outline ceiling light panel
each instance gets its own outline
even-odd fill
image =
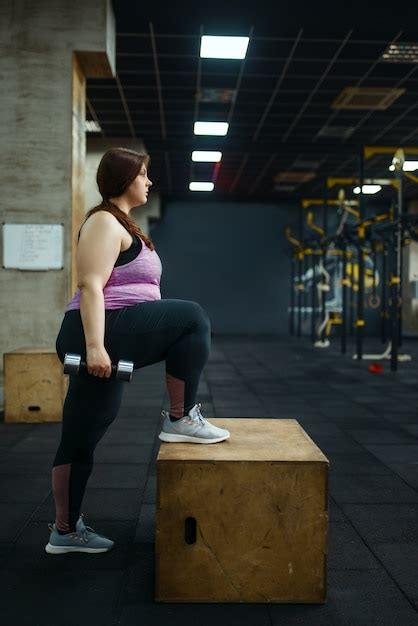
[[[192,161],[199,162],[219,162],[222,157],[222,152],[218,151],[192,151]]]
[[[244,59],[248,48],[249,38],[245,37],[215,36],[210,36],[204,35],[201,39],[200,57],[205,58],[230,59]]]
[[[211,182],[191,182],[189,185],[189,190],[192,191],[213,191],[215,185]]]
[[[204,122],[200,121],[194,123],[194,135],[209,135],[224,136],[227,134],[229,126],[228,122]]]

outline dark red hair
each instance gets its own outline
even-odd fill
[[[102,210],[106,210],[115,216],[131,235],[137,234],[146,244],[150,250],[154,250],[155,247],[151,239],[144,234],[136,222],[128,215],[121,210],[117,205],[110,201],[110,198],[120,197],[133,181],[139,173],[143,164],[148,165],[150,159],[149,155],[140,154],[132,150],[120,147],[110,149],[104,153],[98,167],[96,179],[99,191],[102,197],[102,202],[87,212],[86,219],[95,212]]]

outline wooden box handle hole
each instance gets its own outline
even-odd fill
[[[193,517],[187,517],[185,520],[185,540],[187,544],[192,544],[196,543],[196,519]]]

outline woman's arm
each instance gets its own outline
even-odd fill
[[[100,211],[89,218],[83,227],[78,245],[77,258],[78,286],[80,290],[80,313],[83,325],[86,345],[88,372],[102,377],[111,375],[110,361],[104,346],[105,320],[105,313],[103,289],[109,278],[120,250],[122,237],[120,226],[116,219],[109,213]]]
[[[80,289],[80,312],[85,336],[86,348],[100,348],[104,347],[105,317],[104,310],[104,298],[103,291],[100,285],[96,285],[91,281]]]

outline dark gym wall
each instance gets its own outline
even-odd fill
[[[199,302],[209,315],[214,333],[260,335],[265,334],[282,335],[288,333],[288,314],[290,283],[290,245],[284,236],[285,226],[291,226],[293,234],[298,238],[299,218],[299,205],[205,202],[178,202],[165,203],[162,212],[162,219],[151,228],[150,234],[156,246],[163,265],[161,288],[162,298],[177,298]],[[366,335],[371,336],[380,334],[380,316],[378,311],[370,309],[365,301]],[[335,229],[340,217],[330,210],[329,219],[329,228],[332,233]],[[303,329],[303,335],[310,335],[310,323],[306,318]],[[316,213],[314,222],[322,225],[321,211]],[[333,336],[337,337],[338,329],[333,331]]]
[[[167,203],[162,212],[162,219],[149,231],[163,264],[161,286],[162,298],[177,298],[199,302],[209,315],[213,333],[238,334],[286,334],[288,330],[288,314],[290,281],[290,245],[284,237],[284,230],[287,225],[293,225],[293,230],[297,228],[298,210],[296,205],[285,207],[271,204],[200,202],[177,202]]]

